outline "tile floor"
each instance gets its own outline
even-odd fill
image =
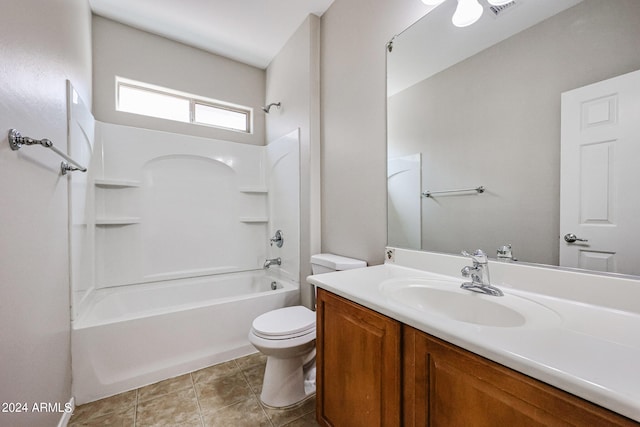
[[[69,426],[125,426],[129,427],[156,426],[182,426],[216,427],[220,426],[239,427],[247,426],[256,427],[318,427],[315,418],[315,397],[308,399],[295,407],[283,411],[264,407],[259,399],[266,360],[265,356],[257,353],[213,366],[104,399],[76,407]]]

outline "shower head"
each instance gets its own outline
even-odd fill
[[[276,106],[278,110],[279,108],[280,110],[281,104],[282,103],[278,102],[276,103],[272,103],[264,107],[262,107],[262,109],[265,113],[269,113],[272,106]]]

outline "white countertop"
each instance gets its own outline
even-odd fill
[[[485,326],[453,320],[404,305],[387,298],[378,288],[386,280],[402,278],[440,278],[454,282],[456,287],[464,281],[461,277],[447,276],[392,264],[378,266],[312,276],[307,277],[308,282],[439,338],[633,419],[640,422],[640,313],[632,312],[509,287],[500,287],[506,295],[522,297],[543,305],[557,313],[557,321],[522,327],[501,327]],[[477,294],[481,298],[501,298]]]

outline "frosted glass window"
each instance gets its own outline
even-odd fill
[[[239,111],[222,108],[216,106],[196,103],[195,106],[195,113],[194,122],[214,126],[248,132],[248,112],[244,111]]]
[[[117,77],[116,82],[117,99],[116,110],[124,112],[144,115],[164,119],[209,126],[249,133],[251,132],[251,108],[229,104],[224,102],[197,96],[145,83]]]

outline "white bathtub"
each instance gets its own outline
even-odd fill
[[[256,351],[247,339],[253,318],[267,311],[299,303],[299,287],[297,283],[275,278],[262,271],[254,271],[96,290],[86,301],[72,327],[72,356],[73,390],[77,405],[85,403],[248,354]],[[272,290],[273,281],[278,289]]]

